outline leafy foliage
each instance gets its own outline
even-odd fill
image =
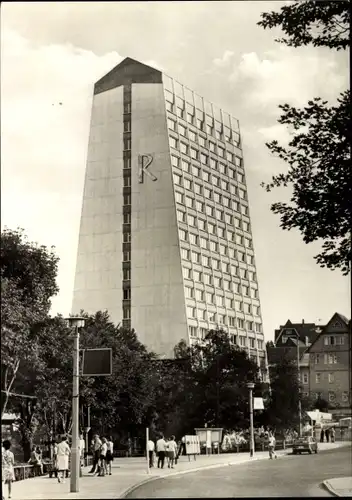
[[[292,138],[287,147],[280,146],[276,140],[266,144],[272,153],[287,163],[288,167],[287,173],[274,176],[271,183],[262,185],[268,191],[280,186],[292,186],[291,204],[276,202],[270,207],[274,213],[280,215],[280,226],[286,230],[297,228],[302,233],[305,244],[315,241],[322,241],[322,251],[314,257],[319,265],[333,270],[340,269],[345,276],[349,273],[351,258],[350,226],[351,222],[351,184],[350,153],[351,135],[349,130],[350,112],[350,90],[340,94],[336,105],[330,106],[328,102],[317,97],[309,101],[307,106],[300,110],[285,103],[279,106],[283,113],[277,122],[290,127]],[[276,41],[295,47],[311,44],[317,47],[323,46],[338,50],[349,47],[350,2],[342,0],[337,2],[315,1],[305,1],[283,6],[279,12],[262,13],[259,25],[265,28],[281,27],[287,37]]]
[[[333,1],[319,1],[306,0],[296,2],[291,5],[287,5],[282,7],[279,12],[271,12],[261,14],[262,20],[257,25],[271,29],[275,27],[281,27],[287,37],[275,40],[289,46],[298,47],[304,45],[312,44],[316,47],[327,47],[338,50],[345,49],[349,46],[350,2],[345,0]]]

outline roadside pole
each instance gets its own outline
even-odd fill
[[[149,459],[149,451],[148,447],[149,437],[149,429],[147,426],[146,431],[146,450],[147,468],[147,474],[150,474]]]

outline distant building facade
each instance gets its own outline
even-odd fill
[[[303,395],[317,400],[320,398],[326,400],[329,404],[329,410],[334,414],[342,416],[351,414],[351,322],[343,315],[336,312],[325,326],[320,326],[313,323],[292,323],[289,319],[286,324],[275,330],[275,345],[267,348],[269,366],[274,364],[284,357],[299,362],[300,378],[303,389]]]

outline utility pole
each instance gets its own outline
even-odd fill
[[[254,453],[254,431],[253,410],[253,391],[255,384],[251,382],[249,382],[248,384],[247,382],[247,387],[249,390],[249,400],[250,420],[250,457],[253,457]]]

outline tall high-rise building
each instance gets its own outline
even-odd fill
[[[113,321],[135,329],[140,340],[150,349],[166,357],[173,356],[173,348],[183,338],[188,344],[201,340],[207,331],[218,326],[227,330],[233,342],[248,350],[261,366],[265,366],[265,349],[246,183],[238,120],[163,73],[127,57],[94,85],[94,91],[73,303],[73,313],[83,309],[91,313],[107,309]]]

